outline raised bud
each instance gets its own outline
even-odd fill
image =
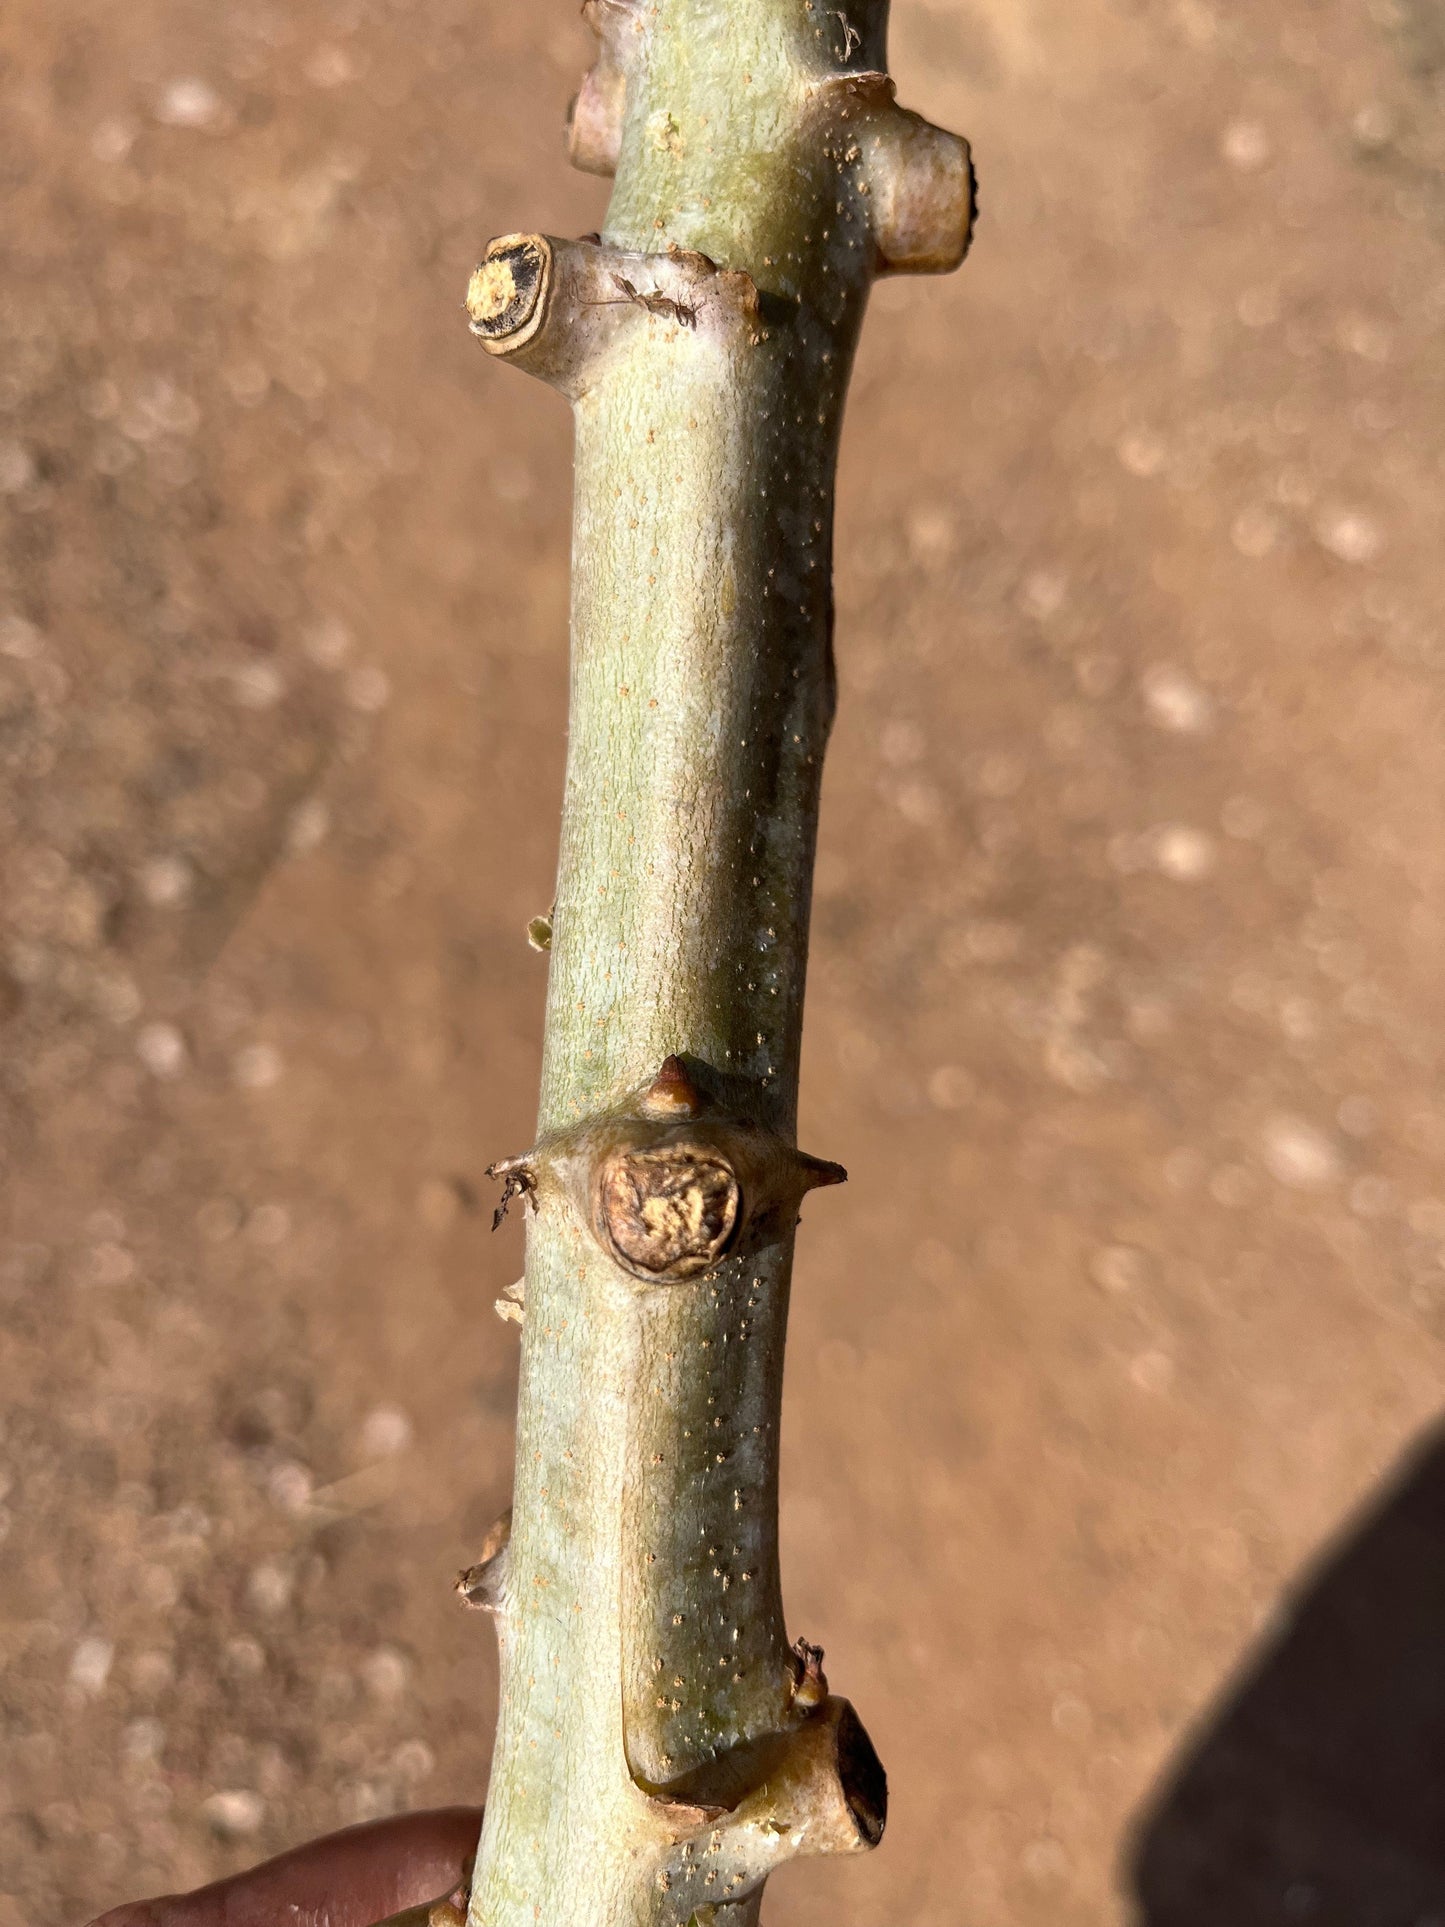
[[[644,1116],[655,1118],[693,1118],[703,1110],[705,1101],[680,1057],[673,1055],[666,1058],[656,1078],[639,1099],[639,1108]]]

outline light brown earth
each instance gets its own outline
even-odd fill
[[[783,1536],[792,1617],[864,1712],[893,1777],[890,1836],[867,1863],[794,1869],[771,1889],[777,1927],[1417,1926],[1445,1922],[1445,1460],[1432,1441],[1445,1363],[1445,745],[1440,580],[1445,291],[1445,19],[1436,0],[897,0],[894,59],[905,100],[975,139],[986,219],[962,277],[879,289],[847,430],[839,536],[841,714],[828,775],[804,1096],[804,1143],[854,1174],[807,1212],[790,1356]],[[557,130],[589,43],[565,0],[296,0],[290,5],[10,0],[0,16],[0,802],[3,1522],[0,1927],[70,1927],[104,1901],[200,1880],[355,1816],[482,1793],[496,1693],[491,1634],[448,1590],[508,1492],[516,1336],[490,1309],[519,1263],[516,1229],[490,1238],[485,1164],[529,1140],[545,965],[523,933],[550,899],[563,734],[569,424],[560,403],[478,355],[459,301],[488,234],[594,226],[605,190],[565,169]]]

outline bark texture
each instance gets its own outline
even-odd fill
[[[601,54],[572,111],[573,160],[617,177],[604,235],[577,241],[515,234],[492,244],[468,291],[473,330],[489,353],[544,378],[572,401],[577,433],[570,738],[537,1147],[495,1168],[529,1213],[517,1465],[511,1538],[472,1583],[497,1620],[503,1707],[469,1919],[478,1927],[682,1927],[695,1916],[732,1927],[754,1918],[765,1875],[787,1857],[876,1845],[887,1809],[883,1771],[852,1706],[828,1693],[819,1653],[785,1631],[777,1556],[778,1419],[793,1233],[803,1194],[844,1174],[793,1144],[818,785],[833,703],[831,569],[834,469],[846,384],[869,284],[876,272],[946,270],[963,259],[973,214],[967,146],[897,107],[885,69],[883,0],[832,11],[806,0],[588,0]]]

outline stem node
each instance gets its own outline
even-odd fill
[[[520,1195],[536,1211],[554,1191],[568,1199],[611,1259],[634,1279],[646,1285],[676,1285],[708,1275],[733,1252],[753,1253],[791,1233],[801,1199],[810,1191],[847,1181],[843,1166],[799,1151],[778,1133],[748,1117],[729,1114],[708,1097],[680,1056],[669,1056],[656,1076],[623,1107],[544,1138],[534,1150],[489,1165],[487,1175],[504,1183],[493,1224],[499,1227],[512,1200]]]
[[[794,1858],[867,1852],[881,1841],[887,1818],[887,1777],[866,1731],[849,1701],[829,1696],[773,1750],[760,1757],[759,1782],[721,1817],[705,1821],[685,1833],[665,1860],[660,1886],[665,1882],[667,1927],[683,1927],[699,1905],[734,1902],[746,1898],[779,1866]]]
[[[492,241],[470,280],[466,298],[470,329],[490,355],[508,360],[575,400],[598,377],[614,353],[640,329],[661,327],[664,339],[752,340],[759,325],[760,302],[757,287],[746,271],[722,269],[702,252],[674,247],[660,254],[615,249],[590,236],[572,242],[547,236],[513,234]]]

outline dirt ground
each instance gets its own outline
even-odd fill
[[[839,537],[841,713],[828,774],[804,1091],[804,1142],[854,1175],[807,1218],[790,1350],[783,1549],[792,1617],[866,1715],[894,1786],[889,1839],[867,1862],[790,1870],[769,1891],[776,1927],[1442,1926],[1445,1914],[1445,1451],[1434,1440],[1445,1355],[1445,858],[1440,601],[1445,289],[1445,16],[1436,0],[896,0],[894,62],[904,100],[975,139],[985,223],[962,276],[878,290],[846,434]],[[456,1610],[449,1583],[508,1494],[516,1339],[490,1307],[517,1267],[517,1231],[490,1238],[485,1164],[529,1140],[545,972],[523,929],[550,901],[563,736],[569,423],[559,402],[476,353],[459,300],[487,235],[595,226],[605,189],[565,169],[558,126],[590,43],[564,0],[292,0],[292,5],[10,0],[0,17],[0,1154],[4,1183],[0,1374],[0,1927],[72,1927],[105,1901],[196,1882],[353,1817],[482,1794],[496,1697],[490,1628]]]

